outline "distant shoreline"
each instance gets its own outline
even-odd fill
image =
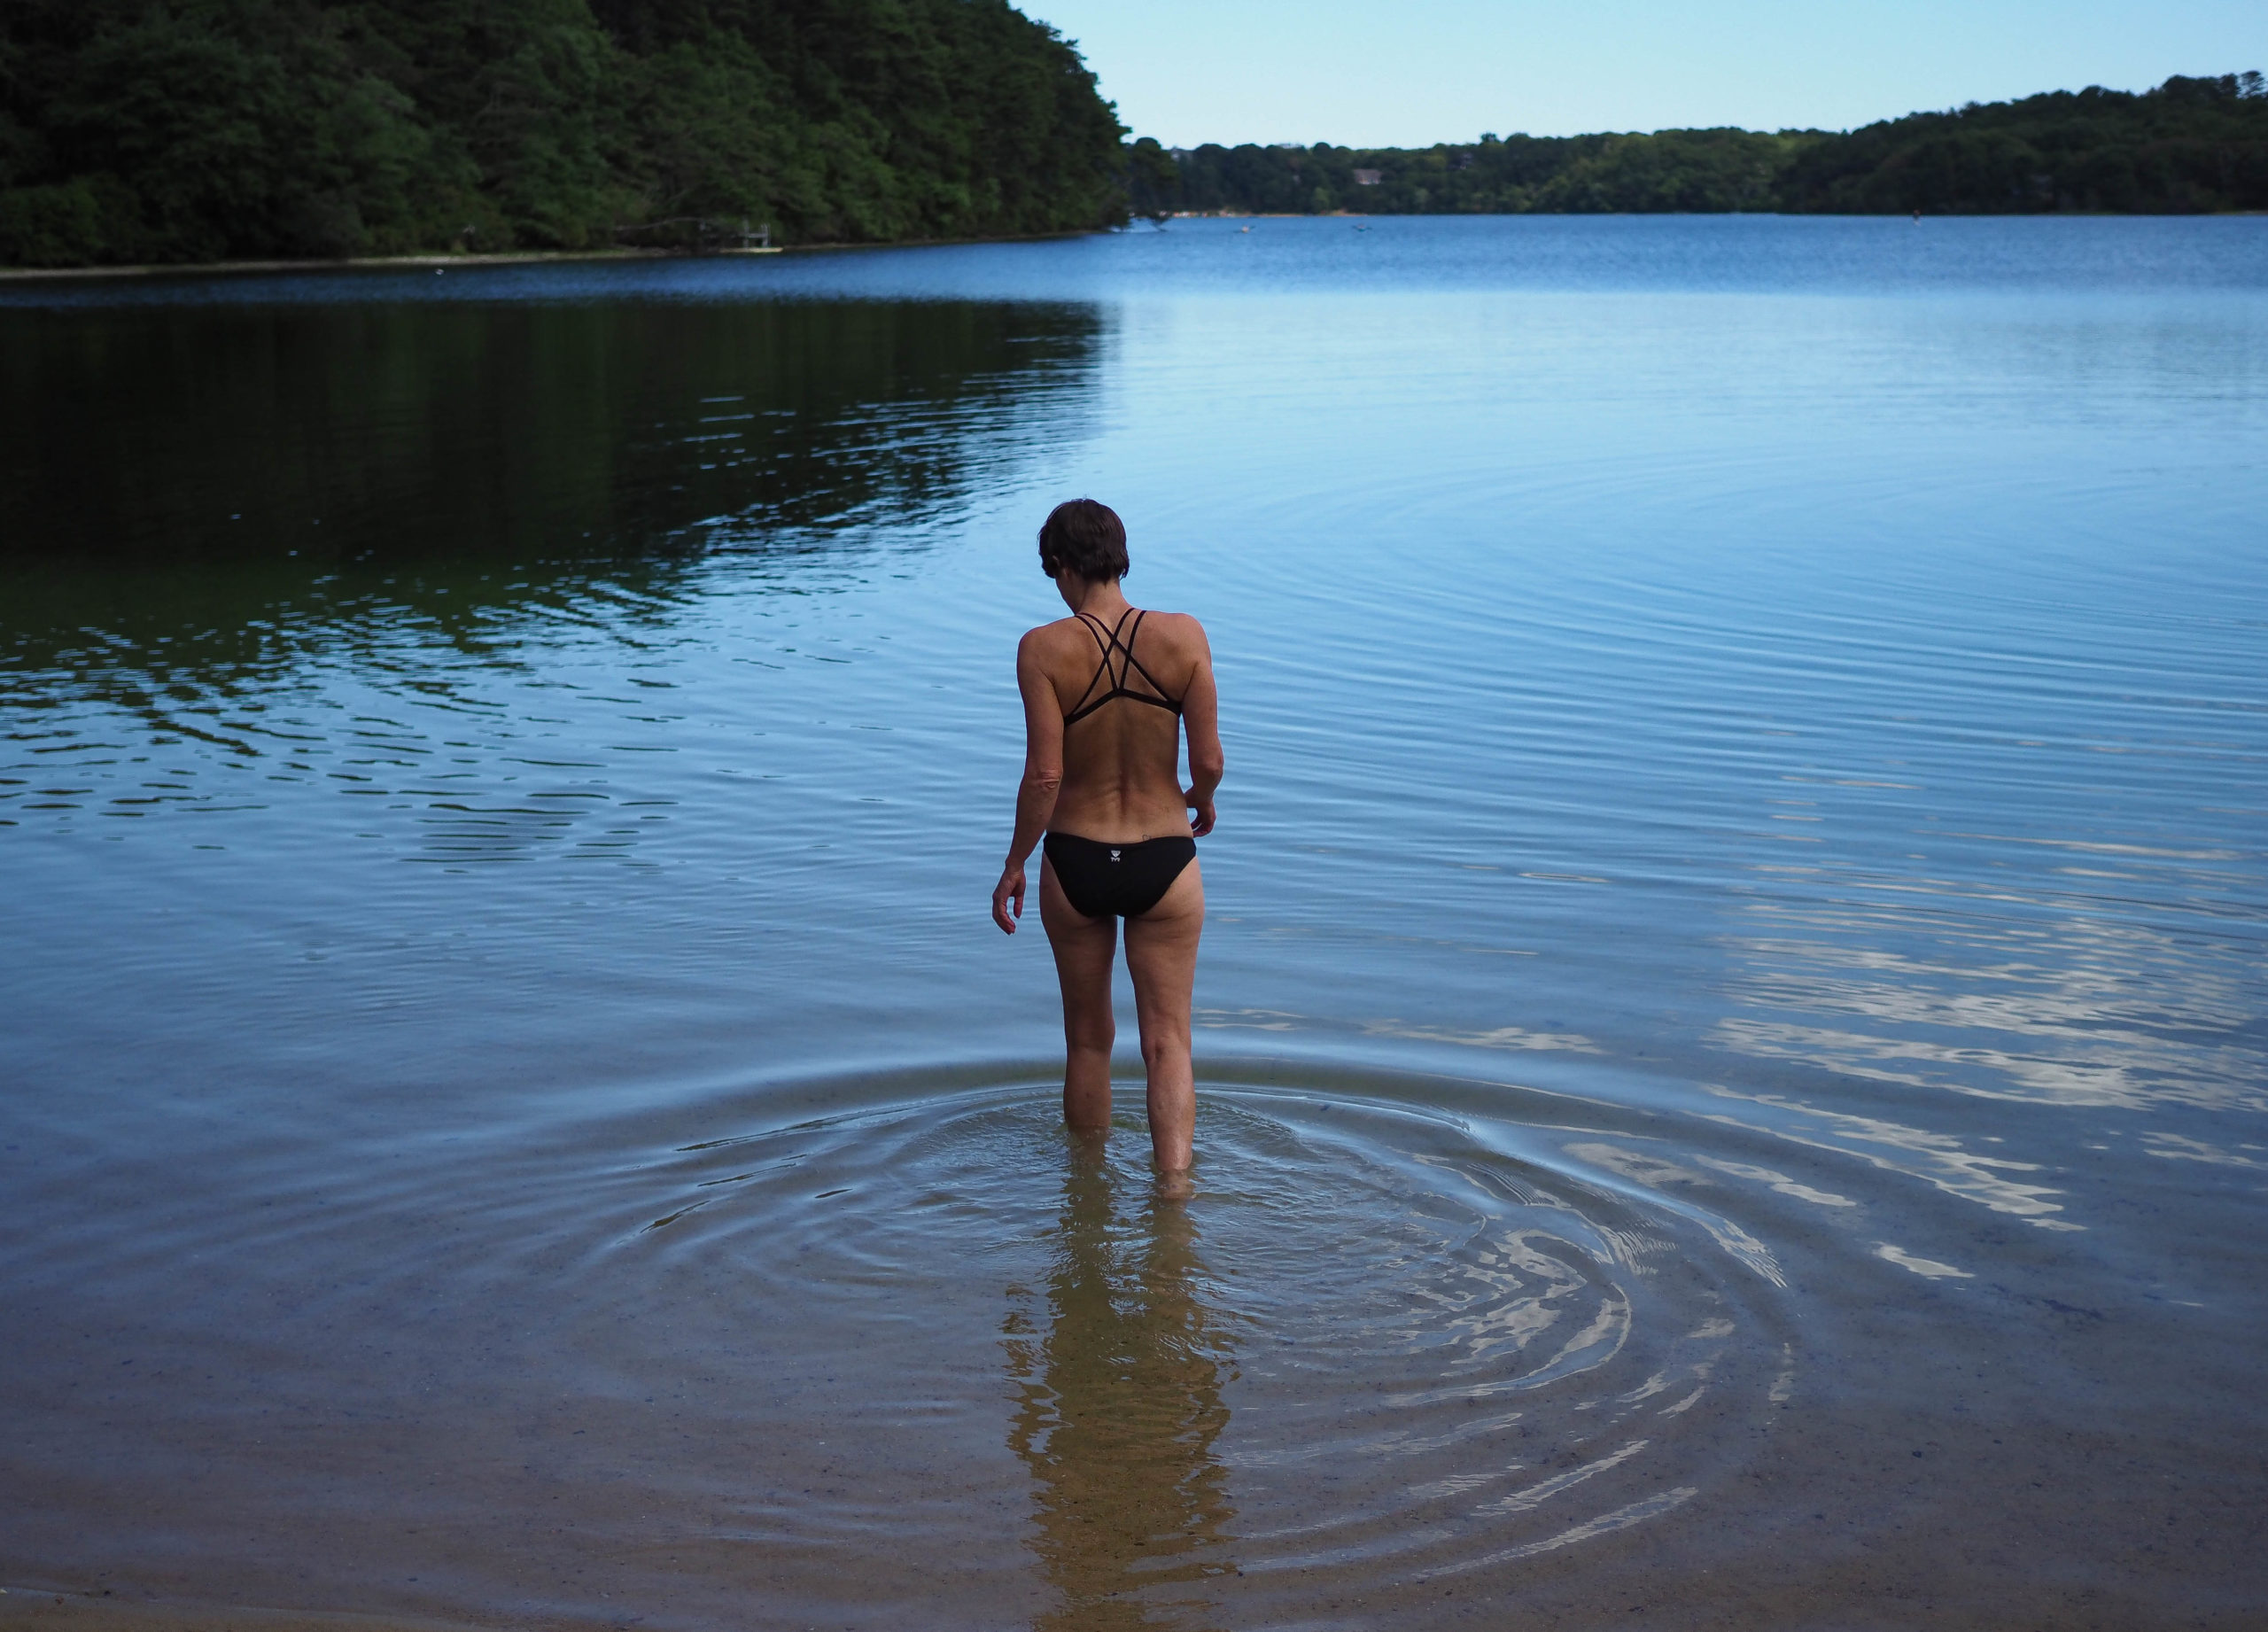
[[[727,260],[757,256],[1009,242],[1041,242],[1090,235],[1088,229],[996,237],[913,239],[880,242],[832,242],[744,249],[691,250],[619,247],[596,250],[453,253],[443,253],[384,257],[227,260],[139,265],[90,265],[38,268],[0,268],[0,284],[52,280],[122,279],[212,275],[432,269],[494,266],[625,261]]]
[[[485,254],[446,254],[312,260],[263,260],[136,265],[89,265],[57,268],[0,268],[0,280],[17,282],[51,279],[129,278],[205,274],[431,268],[443,271],[452,267],[695,257],[685,252],[629,249],[579,252],[532,252]]]
[[[1416,148],[1363,148],[1327,143],[1167,147],[1146,136],[1128,146],[1129,205],[1136,215],[1225,210],[1322,214],[1350,208],[1371,214],[1770,213],[1815,214],[2205,214],[2257,211],[2268,206],[2268,77],[2253,71],[2214,76],[2173,76],[2148,92],[2116,92],[2095,87],[1904,116],[1848,131],[1680,128],[1554,136],[1493,134]]]
[[[1324,212],[1248,210],[1225,207],[1208,210],[1177,210],[1166,218],[1171,220],[1367,220],[1480,218],[1606,218],[1731,216],[1792,220],[1899,220],[1908,212],[1824,212],[1760,210],[1493,211],[1372,212],[1340,209]],[[2268,216],[2268,209],[2240,208],[2171,213],[2102,210],[1988,213],[1962,211],[1919,212],[1930,220],[2096,219],[2117,218],[2155,220]]]
[[[52,281],[124,280],[183,276],[465,268],[501,266],[667,260],[711,260],[745,257],[1050,241],[1097,235],[1091,230],[996,237],[825,243],[763,248],[698,251],[623,248],[600,250],[430,254],[319,260],[253,260],[124,266],[97,265],[54,268],[0,268],[0,285]],[[1484,212],[1375,213],[1341,209],[1329,212],[1255,211],[1223,208],[1174,211],[1169,220],[1297,220],[1477,219],[1484,216],[1573,219],[1716,216],[1817,220],[1832,219],[1894,220],[1899,215],[1864,212],[1847,215],[1783,211]],[[1930,220],[2268,218],[2268,210],[2242,209],[2169,216],[2104,210],[1988,215],[1953,211],[1928,216]]]

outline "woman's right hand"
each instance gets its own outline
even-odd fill
[[[1213,797],[1209,794],[1200,797],[1192,789],[1184,793],[1184,804],[1195,813],[1191,823],[1192,837],[1203,837],[1212,830],[1216,820]]]

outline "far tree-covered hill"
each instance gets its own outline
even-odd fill
[[[1803,145],[1779,183],[1783,208],[1845,213],[1899,212],[2030,213],[2062,210],[2167,213],[2268,208],[2268,86],[2255,72],[2212,78],[2171,78],[2153,90],[2134,95],[2095,88],[1905,117]]]
[[[2268,208],[2268,94],[2257,72],[2212,78],[2174,78],[2143,94],[2090,89],[1888,120],[1847,133],[1715,129],[1545,138],[1519,136],[1414,150],[1207,145],[1172,152],[1145,138],[1130,151],[1133,204],[1139,212],[1231,209],[1266,212],[1466,213],[1727,211],[2031,213],[2068,210],[2169,213]]]
[[[0,0],[0,262],[43,265],[381,253],[455,246],[488,250],[700,241],[706,221],[768,222],[784,242],[1010,235],[1092,228],[1123,219],[1122,129],[1073,47],[1002,0]]]

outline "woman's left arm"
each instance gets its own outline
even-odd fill
[[[1015,823],[1008,856],[992,895],[992,919],[1005,933],[1014,934],[1026,894],[1026,864],[1047,828],[1061,782],[1064,718],[1053,686],[1041,664],[1037,647],[1041,630],[1032,630],[1020,642],[1017,662],[1018,682],[1024,706],[1027,740],[1026,762],[1017,797]]]
[[[1183,724],[1185,730],[1192,784],[1184,792],[1184,804],[1193,813],[1191,823],[1192,836],[1204,837],[1213,830],[1216,820],[1214,794],[1224,773],[1224,757],[1218,730],[1218,700],[1208,641],[1200,625],[1193,618],[1187,620],[1194,633],[1197,649],[1197,664],[1183,696]]]

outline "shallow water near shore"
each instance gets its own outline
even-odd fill
[[[0,289],[0,1074],[2,1613],[58,1597],[118,1619],[230,1605],[462,1623],[686,1627],[2249,1626],[2268,1612],[2260,1341],[2268,1329],[2268,221],[1218,221],[1070,242],[803,257]],[[1120,1129],[1099,1151],[1056,1124],[1053,985],[1043,940],[985,921],[1020,757],[1014,639],[1059,609],[1030,546],[1048,504],[1083,492],[1127,517],[1135,601],[1200,614],[1216,647],[1230,771],[1205,868],[1197,1170],[1184,1199],[1148,1175],[1130,1007]]]

